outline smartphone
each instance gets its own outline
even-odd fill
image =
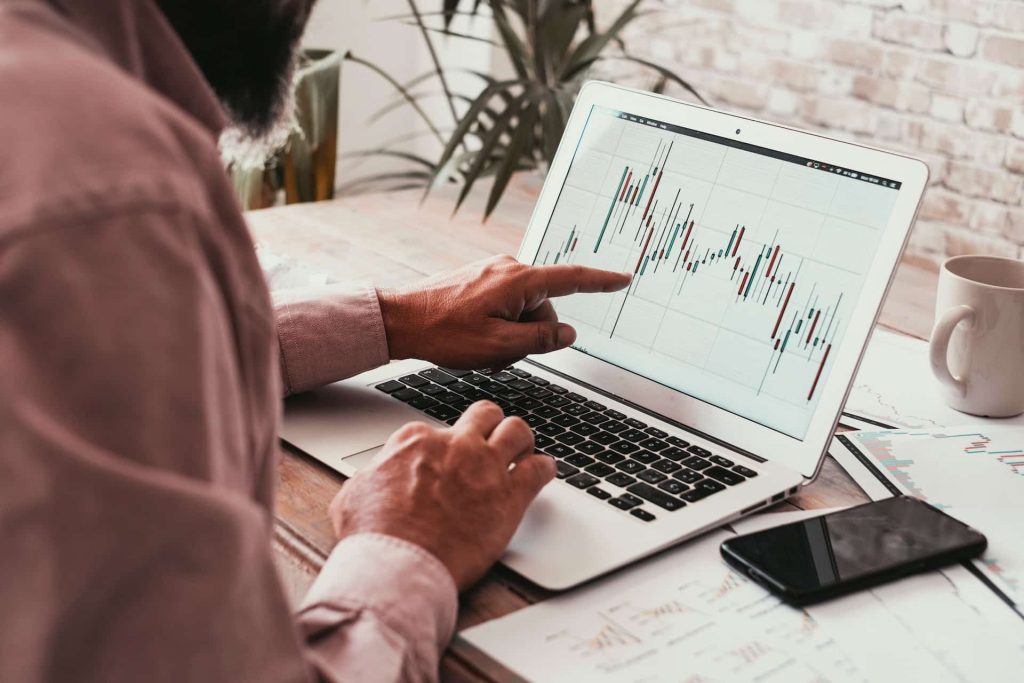
[[[916,572],[924,571],[976,557],[986,549],[987,541],[983,534],[928,504],[913,497],[900,496],[865,504],[814,518],[736,537],[721,544],[721,553],[729,564],[791,604],[802,605],[820,601],[895,579]]]

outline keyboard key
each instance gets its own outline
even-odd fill
[[[572,416],[563,414],[551,419],[551,422],[557,425],[568,428],[581,423],[579,419]]]
[[[615,435],[605,431],[601,431],[590,436],[592,440],[602,445],[606,446],[617,441],[618,437]]]
[[[633,460],[626,460],[616,465],[616,468],[629,474],[634,474],[645,469],[645,467],[640,463]]]
[[[554,443],[554,441],[552,438],[542,434],[535,434],[535,448],[540,449],[544,448]]]
[[[556,384],[552,384],[547,385],[549,390],[556,394],[564,394],[568,392],[566,388]]]
[[[591,412],[585,415],[581,418],[587,423],[597,425],[603,422],[606,422],[609,418],[605,415],[601,413],[597,412]]]
[[[508,372],[520,378],[530,378],[532,375],[528,372],[519,368],[509,368]]]
[[[573,432],[585,436],[589,436],[599,431],[599,427],[589,424],[584,423],[573,426],[569,429]]]
[[[553,395],[550,391],[541,387],[536,387],[532,389],[524,392],[526,395],[531,397],[535,399],[543,399],[549,397]]]
[[[457,378],[462,378],[471,375],[473,371],[456,369],[444,368],[439,368],[448,374],[449,374]]]
[[[462,381],[478,387],[490,381],[487,377],[484,376],[477,373],[473,373],[462,378]]]
[[[654,521],[657,518],[653,514],[641,508],[637,508],[629,511],[631,515],[646,522]]]
[[[644,501],[628,494],[625,494],[616,498],[609,499],[608,503],[622,510],[629,510],[639,505]]]
[[[549,406],[544,406],[539,408],[534,411],[535,414],[547,419],[549,419],[553,417],[562,414],[557,408]]]
[[[575,453],[564,460],[569,464],[581,468],[586,467],[594,463],[593,459],[585,455],[579,453]]]
[[[482,400],[490,400],[491,397],[485,392],[476,388],[474,388],[469,391],[462,393],[462,396],[466,399],[474,402]],[[435,384],[430,386],[436,386]]]
[[[566,482],[577,488],[585,489],[599,482],[597,478],[584,473],[580,473],[566,479]]]
[[[565,395],[566,398],[571,400],[575,402],[582,403],[586,402],[588,399],[584,396],[580,394],[574,392],[570,392]]]
[[[646,437],[642,431],[635,429],[628,429],[627,431],[623,432],[618,436],[622,439],[638,443],[646,439]]]
[[[433,399],[426,396],[420,396],[408,402],[409,405],[420,410],[424,410],[438,404],[438,402]]]
[[[431,396],[435,396],[439,394],[445,393],[448,391],[443,386],[435,384],[427,383],[426,382],[426,386],[420,387],[420,391],[425,394]]]
[[[692,469],[700,471],[705,469],[711,466],[711,463],[696,455],[692,455],[682,461],[682,464]]]
[[[576,453],[575,449],[565,445],[556,443],[550,445],[545,448],[546,453],[557,458],[566,458],[575,454]]]
[[[602,451],[593,455],[594,457],[602,462],[614,465],[624,460],[626,456],[610,451]]]
[[[488,376],[495,374],[494,370],[487,368],[489,369],[480,369],[476,370],[477,373]]]
[[[561,443],[571,445],[579,444],[585,440],[585,437],[571,432],[561,434],[555,437],[555,440]]]
[[[576,416],[582,416],[587,414],[590,412],[584,405],[580,404],[570,404],[562,408],[563,413]]]
[[[605,478],[608,483],[616,486],[624,488],[636,482],[636,479],[624,473],[618,472]]]
[[[512,389],[523,392],[531,390],[535,388],[533,384],[523,379],[519,379],[508,383],[508,386]]]
[[[687,448],[691,444],[684,440],[674,436],[666,437],[666,441],[670,444],[679,448]]]
[[[506,384],[517,381],[518,378],[514,375],[506,371],[502,371],[494,374],[490,377],[494,381],[504,383]]]
[[[586,441],[575,445],[576,449],[579,451],[589,455],[595,455],[604,452],[603,446],[592,441]]]
[[[403,389],[406,385],[396,380],[392,380],[376,385],[377,390],[390,394],[396,391]]]
[[[422,395],[421,393],[411,388],[407,387],[392,393],[391,396],[400,400],[407,402]]]
[[[616,434],[621,433],[629,428],[622,422],[615,420],[610,421],[602,424],[602,429],[608,432]]]
[[[732,471],[716,465],[704,471],[705,476],[710,477],[730,486],[738,485],[747,479]]]
[[[513,405],[503,411],[506,417],[510,417],[513,416],[522,417],[528,414],[528,410],[520,406],[516,405]]]
[[[564,479],[579,473],[578,469],[562,461],[556,461],[556,477],[560,479]]]
[[[628,441],[619,441],[610,445],[610,448],[622,454],[630,454],[640,450],[639,446]]]
[[[420,377],[445,386],[453,383],[457,381],[455,377],[435,368],[431,368],[418,373]]]
[[[609,409],[604,412],[609,418],[617,420],[622,420],[626,418],[626,415],[618,411],[611,409]]]
[[[442,405],[438,405],[427,409],[423,412],[433,417],[442,421],[446,421],[458,416],[458,412],[448,406]]]
[[[537,428],[536,432],[547,436],[554,437],[565,432],[564,428],[549,422]]]
[[[659,459],[656,454],[645,450],[641,450],[629,456],[633,459],[645,464],[651,464]]]
[[[416,388],[423,386],[429,383],[428,380],[418,375],[408,375],[399,378],[399,381],[411,387]]]
[[[731,467],[734,465],[733,461],[718,455],[711,455],[708,459],[712,462],[723,467]]]
[[[555,407],[560,407],[571,404],[569,400],[562,396],[556,396],[558,395],[545,399],[544,401],[547,405]]]
[[[655,484],[665,480],[668,477],[662,473],[652,469],[646,469],[638,474],[637,478],[645,482]]]
[[[446,393],[437,394],[434,398],[444,403],[451,404],[456,404],[464,401],[463,397],[453,392],[444,392]]]
[[[541,387],[547,387],[550,383],[549,381],[540,377],[532,376],[528,379],[534,384]]]
[[[641,483],[637,483],[626,489],[631,493],[669,511],[674,511],[680,509],[686,505],[679,499],[647,484]]]
[[[589,474],[600,477],[604,477],[615,472],[614,468],[604,463],[598,462],[586,467],[585,471]]]
[[[699,501],[715,493],[715,491],[703,488],[694,488],[681,494],[680,497],[687,502],[691,503]]]
[[[503,390],[495,393],[495,396],[499,399],[511,402],[514,402],[525,397],[522,393],[508,389]]]
[[[651,438],[641,441],[639,445],[640,445],[644,448],[654,451],[659,451],[668,448],[668,443],[656,438]]]
[[[489,380],[487,380],[484,384],[480,385],[481,389],[490,393],[495,394],[506,390],[504,385],[500,383]]]
[[[461,381],[457,381],[448,385],[448,390],[456,393],[464,394],[475,389],[473,386],[467,383]]]
[[[748,478],[756,477],[758,474],[757,472],[741,465],[737,465],[732,469],[736,472]]]
[[[649,427],[644,430],[648,435],[656,438],[663,439],[668,436],[667,432],[654,427]]]
[[[592,400],[585,403],[586,407],[594,411],[599,411],[603,412],[607,407],[600,403]]]
[[[611,497],[610,493],[596,486],[592,486],[591,488],[587,489],[587,493],[601,500],[605,500]]]
[[[676,479],[688,484],[693,484],[702,479],[702,475],[700,473],[693,470],[684,468],[680,471],[674,473],[672,476]]]
[[[669,460],[661,459],[651,465],[652,468],[664,473],[670,474],[682,468],[682,466]]]
[[[658,488],[668,493],[677,495],[689,489],[690,487],[683,483],[672,479],[670,479],[658,484]]]
[[[707,457],[711,455],[710,451],[699,446],[691,445],[686,449],[690,452],[700,456]]]
[[[641,430],[645,429],[648,425],[642,421],[632,418],[627,418],[623,420],[626,425],[634,429]]]
[[[659,453],[663,458],[667,458],[671,460],[676,461],[688,456],[687,452],[676,446],[671,446],[663,450]]]
[[[534,429],[546,423],[544,419],[537,415],[533,414],[529,414],[523,416],[524,421],[532,428]]]

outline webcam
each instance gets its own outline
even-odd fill
[[[741,134],[741,129],[737,128],[735,132],[736,136],[737,135]]]

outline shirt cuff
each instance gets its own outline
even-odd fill
[[[450,572],[433,554],[419,546],[395,537],[376,533],[361,533],[344,538],[335,547],[300,607],[299,620],[321,607],[340,607],[359,610],[369,610],[391,630],[416,649],[429,644],[435,657],[446,648],[455,631],[458,603],[458,592]]]
[[[302,392],[355,375],[388,362],[389,354],[382,314],[376,290],[371,287],[360,288],[325,286],[278,291],[274,293],[275,313],[280,349],[281,374],[286,394]]]

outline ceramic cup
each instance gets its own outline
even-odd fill
[[[936,307],[936,322],[930,341],[930,360],[933,373],[943,387],[947,404],[954,409],[974,415],[990,417],[1010,417],[1024,412],[1024,262],[1013,259],[987,256],[958,256],[947,260],[940,270]]]

